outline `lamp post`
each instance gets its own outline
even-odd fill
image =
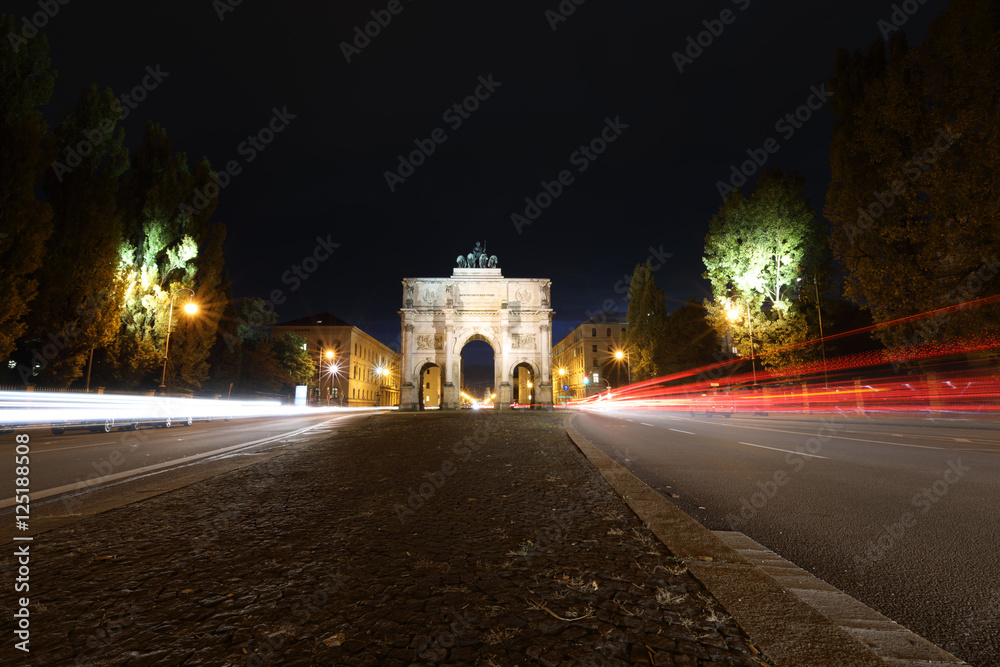
[[[327,367],[327,372],[330,377],[330,385],[328,388],[328,400],[327,405],[332,405],[333,391],[336,387],[336,380],[339,373],[339,365],[335,362],[329,364]],[[338,403],[342,408],[342,398],[339,394],[339,389],[338,391]]]
[[[189,288],[180,288],[173,292],[171,296],[169,310],[167,336],[166,336],[164,360],[163,370],[159,387],[165,390],[165,379],[169,350],[169,343],[172,326],[172,316],[174,304],[174,300],[177,294],[185,291],[190,292],[193,298],[195,292]],[[184,306],[184,311],[190,315],[196,313],[198,309],[197,305],[192,301]]]
[[[624,357],[626,361],[627,366],[627,370],[628,384],[631,385],[630,366],[630,355],[627,349],[625,351],[621,350],[617,350],[614,355],[617,360],[621,361]]]
[[[600,380],[605,383],[608,389],[608,398],[610,399],[612,396],[612,389],[609,381],[605,378],[601,377]]]
[[[388,371],[384,366],[378,366],[376,369],[376,373],[379,379],[379,386],[375,404],[375,407],[380,407],[380,403],[383,389],[384,385],[384,378]]]
[[[821,348],[824,372],[824,386],[828,388],[828,376],[826,359],[825,354],[825,345],[822,318],[820,296],[818,288],[818,278],[814,272],[814,280],[813,285],[815,289],[816,296]],[[801,281],[801,277],[796,280]]]
[[[335,355],[334,351],[330,349],[326,349],[323,353],[323,357],[327,360],[328,364],[328,368],[332,368],[332,360],[334,359]],[[321,402],[322,396],[322,359],[320,365],[321,369],[319,383],[320,385],[319,390],[320,394],[319,398]],[[332,375],[330,381],[332,384]],[[328,406],[329,404],[329,395],[328,397]]]
[[[753,383],[755,387],[757,385],[755,365],[755,354],[753,344],[752,318],[749,300],[746,300],[749,332],[750,338],[750,346],[752,367]],[[730,320],[735,322],[740,316],[739,312],[730,305],[727,309],[727,314]]]

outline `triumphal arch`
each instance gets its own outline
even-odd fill
[[[493,348],[495,405],[501,409],[509,407],[521,383],[520,401],[546,407],[552,407],[551,337],[552,311],[550,301],[550,279],[505,278],[498,267],[496,255],[489,256],[478,242],[474,251],[458,257],[452,275],[446,278],[407,278],[403,279],[402,338],[403,365],[400,410],[414,410],[426,407],[424,389],[432,384],[428,377],[438,378],[440,383],[440,408],[459,408],[462,383],[461,353],[466,344],[475,340],[484,341]]]

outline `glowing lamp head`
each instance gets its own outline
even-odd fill
[[[620,360],[624,358],[624,354],[621,350],[617,350],[614,355],[616,359]]]
[[[730,321],[736,321],[739,317],[739,313],[736,309],[731,306],[727,306],[726,311],[727,315]]]
[[[331,350],[326,350],[325,355],[326,359],[331,360],[334,358],[334,352]]]
[[[187,314],[191,315],[197,313],[199,307],[195,303],[189,302],[184,306],[184,310]]]

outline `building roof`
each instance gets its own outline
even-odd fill
[[[581,325],[620,324],[627,324],[627,313],[617,312],[604,312],[594,316]]]
[[[284,322],[278,323],[271,326],[341,326],[352,327],[353,325],[328,312],[323,312]]]

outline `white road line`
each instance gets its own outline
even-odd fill
[[[802,432],[742,425],[728,424],[720,422],[708,422],[695,419],[680,417],[687,421],[711,425],[726,426],[731,428],[746,429],[791,434],[814,437],[818,433],[814,432]],[[938,450],[946,450],[950,448],[925,446],[905,443],[897,443],[885,441],[856,438],[833,434],[825,435],[823,436],[829,438],[888,445],[915,448]]]
[[[739,442],[738,444],[767,449],[780,452],[797,455],[822,459],[829,459],[827,457],[794,451],[765,446],[746,442]]]
[[[168,468],[176,467],[243,448],[247,448],[293,436],[313,430],[317,425],[290,432],[226,447],[216,450],[170,460],[144,467],[103,476],[95,479],[79,482],[37,492],[31,494],[32,501],[36,501],[53,496],[90,487],[97,487],[110,482],[129,477],[143,477],[155,472],[160,472]],[[15,498],[0,500],[0,509],[15,505]],[[325,424],[332,420],[320,423]]]
[[[75,449],[101,446],[115,443],[117,441],[106,441],[108,442],[92,443],[88,444],[68,447],[39,449],[36,451],[33,450],[33,454],[37,455],[45,453],[69,450]],[[38,443],[42,445],[46,443]]]
[[[647,423],[643,422],[639,422],[643,425],[649,426],[652,427],[656,427],[652,424]]]
[[[681,433],[692,435],[695,433],[673,428],[669,429],[669,430]]]

